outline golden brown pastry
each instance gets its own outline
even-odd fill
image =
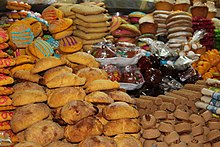
[[[79,147],[117,147],[117,145],[115,141],[109,137],[101,136],[93,136],[89,137],[82,141],[79,145]]]
[[[0,95],[9,95],[14,93],[14,88],[10,87],[0,87]]]
[[[104,70],[97,68],[92,67],[88,67],[86,68],[80,69],[77,73],[78,76],[86,78],[87,80],[85,85],[89,84],[90,83],[95,80],[102,79],[106,79],[106,80],[108,79],[108,75]]]
[[[108,120],[114,120],[128,118],[135,118],[139,117],[139,112],[135,108],[124,102],[114,102],[103,109],[103,113],[104,117]]]
[[[22,83],[18,83],[13,86],[15,92],[17,92],[25,90],[38,90],[44,92],[45,92],[42,86],[39,85],[35,83],[29,82],[24,82]]]
[[[45,92],[38,90],[22,90],[24,91],[19,91],[14,93],[14,94],[10,96],[12,99],[12,105],[15,106],[21,106],[33,103],[42,102],[47,101],[47,96]]]
[[[17,144],[16,143],[14,147],[42,147],[42,146],[36,143],[32,142],[24,141],[26,142],[21,142]]]
[[[118,101],[125,102],[133,104],[134,103],[134,99],[131,98],[127,93],[120,91],[110,91],[112,92],[108,92],[108,94],[114,101]]]
[[[114,89],[118,89],[120,86],[120,84],[119,83],[115,81],[113,82],[110,80],[105,80],[101,79],[99,80],[95,80],[90,83],[87,85],[86,86],[86,91],[87,93],[95,91],[108,90]]]
[[[62,141],[55,141],[51,143],[46,147],[76,147],[76,145],[66,142]]]
[[[104,129],[103,133],[107,136],[112,136],[125,133],[138,133],[140,130],[141,129],[139,124],[137,120],[135,119],[119,119],[117,120],[109,121],[105,126],[104,124]]]
[[[11,69],[10,71],[13,76],[15,72],[19,70],[28,70],[28,71],[33,69],[34,68],[34,64],[21,64],[23,65],[19,65],[12,68]]]
[[[115,101],[106,94],[106,93],[98,91],[94,91],[96,92],[93,92],[89,94],[85,97],[85,101],[87,101],[95,104],[99,103],[106,104],[110,104],[114,102]]]
[[[48,120],[43,120],[41,121],[36,123],[31,126],[25,130],[25,140],[37,143],[43,146],[45,146],[51,143],[52,142],[63,138],[64,134],[64,129],[58,124],[52,121]]]
[[[61,107],[63,106],[69,102],[75,100],[84,100],[84,99],[86,95],[85,90],[84,92],[83,88],[79,87],[61,87],[63,88],[59,88],[50,90],[47,91],[48,98],[48,102],[47,102],[50,107],[55,108]]]
[[[52,68],[62,65],[66,64],[65,63],[65,62],[55,57],[46,57],[44,58],[43,58],[38,61],[37,62],[34,67],[31,71],[33,73],[38,73],[49,69]]]
[[[72,54],[67,56],[67,59],[71,62],[79,64],[85,65],[89,67],[94,67],[98,68],[99,66],[99,64],[92,55],[84,52],[76,52],[78,53],[74,53]]]
[[[44,77],[44,82],[46,83],[55,77],[63,73],[69,72],[67,73],[72,73],[73,70],[70,68],[66,66],[58,66],[60,67],[56,67],[48,70],[44,73],[43,79]]]
[[[16,66],[17,65],[28,64],[32,63],[30,64],[34,64],[35,61],[33,57],[32,56],[24,55],[19,55],[21,56],[17,56],[15,59]]]
[[[16,71],[13,75],[13,77],[18,79],[32,82],[38,83],[39,81],[42,77],[40,75],[31,73],[30,71],[26,70],[20,70]]]
[[[12,131],[16,133],[23,130],[27,128],[33,124],[46,118],[50,115],[50,110],[48,106],[45,104],[41,103],[39,104],[30,104],[17,108],[14,112],[13,118],[12,119],[10,123],[11,123],[11,125]]]
[[[0,74],[0,86],[2,86],[12,84],[14,83],[14,79],[12,77],[2,74]]]
[[[66,73],[61,74],[53,78],[49,81],[45,83],[48,88],[56,88],[61,87],[76,86],[84,85],[86,81],[86,79],[85,78],[81,78],[75,74],[66,72]]]
[[[61,111],[61,117],[66,123],[70,124],[74,124],[78,121],[82,119],[93,115],[97,113],[97,109],[94,108],[92,104],[84,101],[78,100],[74,100],[76,101],[72,101],[63,106],[62,110]]]
[[[90,117],[89,117],[81,120],[74,125],[68,125],[65,129],[64,137],[65,136],[67,140],[67,141],[72,142],[80,142],[86,138],[87,137],[92,136],[101,135],[103,131],[103,124],[102,126],[101,122],[94,118]]]
[[[115,135],[114,139],[117,144],[118,147],[142,147],[142,145],[140,141],[138,139],[131,135],[127,134],[120,134],[116,136]]]

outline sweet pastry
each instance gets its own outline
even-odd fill
[[[113,82],[110,80],[98,79],[100,80],[95,80],[90,83],[87,85],[86,86],[86,91],[87,93],[95,91],[108,90],[114,89],[118,89],[120,86],[120,84],[119,83],[115,81]]]
[[[117,143],[111,138],[103,136],[93,136],[89,137],[82,141],[79,145],[79,147],[95,146],[99,146],[100,147],[104,146],[113,147],[117,147]]]
[[[118,16],[113,16],[112,19],[112,23],[110,27],[110,32],[112,32],[118,29],[119,27],[122,23],[122,18]]]
[[[86,33],[80,30],[74,30],[73,34],[78,37],[86,40],[90,40],[99,39],[104,37],[108,34],[106,33]]]
[[[133,24],[137,23],[136,24],[138,23],[140,18],[144,17],[146,14],[147,13],[136,11],[135,12],[131,12],[128,16],[130,19],[131,23],[135,23]]]
[[[88,22],[84,22],[84,21],[77,18],[75,20],[74,18],[74,23],[77,25],[84,26],[82,27],[95,28],[106,27],[110,26],[110,23],[108,21],[100,22],[92,23]]]
[[[27,128],[33,124],[46,118],[50,115],[50,110],[48,106],[45,104],[41,103],[39,104],[30,104],[17,108],[14,112],[13,118],[12,119],[10,123],[11,123],[11,125],[12,131],[16,133],[23,130]]]
[[[76,28],[86,33],[98,33],[107,32],[111,29],[108,27],[103,27],[89,28],[91,27],[88,28],[83,26],[77,25]]]
[[[103,116],[108,120],[113,120],[129,118],[137,118],[139,115],[138,111],[134,108],[128,104],[124,102],[115,102],[113,103],[112,103],[103,109]]]
[[[61,117],[66,123],[70,124],[74,124],[79,121],[83,119],[84,118],[91,116],[97,113],[97,109],[94,108],[92,104],[85,101],[77,100],[73,100],[75,101],[72,101],[63,106],[62,110],[61,111]]]
[[[46,147],[73,147],[74,145],[70,143],[62,141],[55,141],[51,143]]]
[[[3,50],[9,47],[10,46],[6,43],[0,43],[0,50]]]
[[[29,50],[32,55],[36,57],[41,59],[42,58],[52,56],[54,52],[54,50],[53,50],[51,45],[47,42],[40,38],[38,38],[34,40],[28,47]]]
[[[73,34],[73,30],[75,29],[75,26],[71,26],[65,30],[64,31],[53,34],[52,35],[54,39],[59,40],[66,37],[67,36],[69,36]]]
[[[43,120],[41,121],[36,123],[31,126],[25,130],[24,137],[25,135],[25,140],[37,143],[43,146],[45,146],[51,143],[52,142],[63,138],[64,134],[64,129],[58,124],[52,121],[48,120]]]
[[[32,31],[31,30],[31,26],[29,24],[20,22],[19,21],[10,26],[8,30],[9,30],[9,34],[10,40],[13,44],[14,43],[17,48],[25,48],[30,44],[31,44],[34,38],[34,35]]]
[[[17,56],[15,59],[15,64],[16,66],[24,64],[31,64],[35,63],[34,57],[33,59],[31,56],[25,55],[19,55],[21,56]]]
[[[156,10],[160,10],[171,11],[173,8],[174,2],[176,1],[172,0],[156,0]]]
[[[86,81],[86,79],[85,78],[81,78],[75,74],[71,73],[65,73],[58,75],[53,78],[49,81],[45,83],[48,88],[56,88],[61,87],[76,86],[84,85]]]
[[[198,0],[194,2],[193,5],[190,10],[192,14],[192,17],[201,17],[206,18],[208,13],[208,7],[207,6],[203,4],[201,0]]]
[[[61,39],[59,43],[59,48],[62,52],[67,53],[71,53],[81,50],[82,46],[82,40],[80,38],[72,36],[68,36],[66,37]]]
[[[0,95],[9,95],[13,93],[14,93],[14,89],[11,87],[0,87]]]
[[[64,5],[57,8],[62,11],[64,15],[65,18],[70,18],[71,16],[72,19],[76,18],[75,14],[76,16],[75,12],[74,12],[70,9],[72,9],[72,4],[67,4],[69,5]]]
[[[155,23],[154,22],[153,15],[149,14],[139,19],[139,29],[142,34],[156,34],[158,25]]]
[[[188,12],[188,10],[190,6],[190,0],[176,0],[176,1],[173,7],[173,10],[176,11],[181,10],[179,11],[184,11]]]
[[[21,106],[33,103],[42,102],[47,101],[47,97],[46,93],[39,90],[24,90],[22,91],[16,92],[10,96],[12,99],[12,105],[15,106]]]
[[[7,42],[9,38],[7,31],[3,30],[5,29],[0,28],[0,44],[3,43]]]
[[[61,107],[68,103],[68,102],[76,100],[84,100],[86,95],[85,91],[82,88],[78,87],[63,87],[65,88],[60,88],[49,90],[47,92],[48,100],[47,102],[50,107],[55,108]]]
[[[12,66],[16,65],[15,64],[15,60],[10,58],[3,58],[1,59],[0,60],[0,68],[6,68]]]
[[[93,81],[95,80],[102,79],[106,79],[107,81],[108,77],[108,76],[106,72],[105,71],[98,68],[91,67],[87,67],[87,68],[80,69],[77,73],[77,74],[79,77],[83,77],[86,78],[86,84],[84,85],[87,85]]]
[[[77,4],[73,5],[73,6],[71,10],[75,12],[76,13],[78,13],[84,15],[95,15],[100,14],[106,12],[106,9],[103,8],[95,5],[86,5]]]
[[[106,94],[106,93],[98,91],[94,92],[93,92],[87,95],[86,94],[85,101],[95,104],[99,103],[104,104],[110,104],[114,102],[115,101]]]
[[[47,8],[43,10],[42,14],[42,18],[46,20],[46,22],[47,20],[49,24],[50,23],[58,19],[62,19],[63,17],[63,12],[61,10],[57,9],[53,6],[51,6],[47,7]]]
[[[142,147],[142,143],[136,138],[129,134],[120,134],[116,136],[115,135],[114,139],[117,144],[117,146],[121,146],[132,147]]]
[[[121,26],[118,28],[127,30],[131,31],[136,35],[140,35],[141,34],[137,27],[133,25],[129,24],[121,24],[123,25],[119,25]]]
[[[12,103],[12,99],[11,101],[10,97],[6,96],[0,96],[0,106],[10,106]]]
[[[132,119],[118,119],[116,120],[110,121],[105,125],[104,126],[104,132],[103,130],[104,135],[108,136],[112,136],[120,134],[129,133],[136,133],[140,131],[140,127],[137,121],[138,120]]]
[[[15,144],[15,147],[28,147],[26,146],[33,147],[42,147],[42,146],[36,143],[32,142],[24,141],[26,142],[22,142]]]
[[[44,92],[45,92],[42,86],[39,85],[35,83],[29,82],[21,82],[23,83],[18,83],[13,86],[14,91],[17,92],[27,90],[38,90]]]
[[[8,3],[7,1],[7,5],[6,8],[10,10],[30,10],[31,9],[31,5],[28,4],[28,3],[13,1],[9,1]]]
[[[33,33],[34,37],[38,37],[41,33],[43,28],[42,27],[41,21],[40,23],[37,19],[36,19],[32,17],[28,17],[24,19],[21,21],[27,23],[31,26],[31,30]]]
[[[71,62],[79,64],[85,65],[89,67],[93,67],[98,68],[99,66],[99,64],[92,55],[89,54],[84,52],[79,52],[69,55],[67,55],[67,59]]]
[[[38,83],[39,83],[39,81],[42,77],[40,75],[31,73],[30,71],[26,70],[20,70],[16,71],[13,75],[13,77],[16,79],[27,81]]]
[[[0,74],[3,74],[8,75],[12,73],[10,71],[9,68],[0,68]]]
[[[77,13],[76,12],[76,17],[84,21],[85,22],[91,23],[102,22],[108,21],[110,18],[110,17],[103,13],[95,15],[84,15]]]
[[[51,57],[47,57],[43,58],[36,62],[35,66],[34,67],[31,71],[33,73],[38,73],[49,69],[52,68],[62,65],[66,64],[64,63],[66,62],[59,59],[60,58],[53,57],[49,56]]]
[[[68,29],[73,24],[73,20],[68,18],[62,18],[64,19],[59,19],[52,22],[49,27],[49,30],[51,34],[58,33]]]
[[[11,75],[14,75],[15,72],[21,70],[25,70],[29,71],[33,69],[34,68],[34,64],[23,64],[21,65],[16,66],[12,68],[11,67],[10,73],[11,71]]]
[[[86,118],[85,118],[79,121],[74,125],[68,125],[65,129],[65,131],[64,136],[65,136],[67,141],[75,143],[80,142],[86,138],[92,136],[98,136],[102,134],[103,130],[103,126],[100,121],[94,118],[90,117]]]
[[[104,38],[99,38],[101,39],[88,40],[82,40],[84,46],[87,45],[91,45],[101,42],[105,41],[104,40]]]
[[[2,74],[0,74],[0,86],[9,85],[14,83],[14,79],[12,77]]]

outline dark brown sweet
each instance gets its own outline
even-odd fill
[[[149,84],[157,84],[161,82],[162,80],[162,74],[160,70],[153,68],[151,68],[145,72],[144,77],[146,83]]]

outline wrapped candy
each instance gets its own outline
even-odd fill
[[[185,56],[181,56],[175,61],[174,65],[175,69],[180,70],[184,70],[188,68],[193,62],[194,61],[190,59]]]

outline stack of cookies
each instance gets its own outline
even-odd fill
[[[186,12],[180,12],[176,11],[178,12],[174,12],[168,16],[166,22],[168,31],[168,35],[167,38],[169,39],[168,44],[171,49],[177,49],[177,50],[181,48],[184,43],[187,42],[187,41],[190,36],[191,38],[193,34],[192,23],[192,18],[190,14]]]
[[[155,10],[153,13],[154,20],[157,24],[158,26],[156,36],[167,36],[167,31],[166,20],[169,15],[171,12],[169,11],[159,10]]]
[[[72,8],[74,4],[65,4],[67,5],[63,5],[57,8],[63,12],[65,18],[69,18],[74,20],[76,17],[75,11],[74,13],[72,10]]]
[[[7,32],[2,29],[0,29],[0,46],[2,47],[0,51],[0,102],[0,133],[3,134],[10,136],[13,139],[11,140],[16,142],[16,140],[13,134],[10,130],[11,129],[9,121],[12,119],[13,111],[15,108],[16,107],[12,106],[12,101],[9,96],[11,94],[15,91],[14,90],[11,85],[14,83],[14,79],[11,77],[9,69],[11,66],[15,65],[15,62],[10,55],[9,55],[4,51],[8,46],[7,42],[9,38]],[[3,138],[4,142],[5,140],[7,138]],[[11,143],[6,141],[6,142],[3,143]]]
[[[76,25],[77,30],[74,30],[74,31],[73,35],[82,39],[83,39],[83,48],[86,52],[87,51],[91,50],[92,45],[99,42],[103,41],[103,39],[108,33],[109,35],[109,29],[110,23],[107,21],[110,19],[108,15],[106,13],[105,15],[106,9],[103,8],[96,5],[87,4],[76,4],[72,6],[72,11],[76,13],[76,19],[74,19],[74,22]]]
[[[195,17],[194,19],[193,17],[193,29],[194,31],[203,29],[204,30],[205,30],[207,34],[204,37],[201,41],[201,44],[207,48],[205,49],[208,49],[209,50],[214,48],[214,39],[215,35],[214,30],[215,28],[212,21],[210,19],[204,18]]]

